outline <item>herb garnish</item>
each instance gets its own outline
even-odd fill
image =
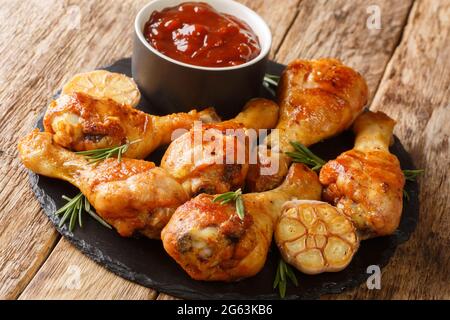
[[[298,286],[298,282],[296,277],[290,266],[282,259],[280,259],[277,270],[275,278],[273,285],[273,289],[276,289],[278,286],[280,298],[284,298],[286,293],[287,279],[288,281],[288,277],[296,287]]]
[[[404,175],[406,180],[409,181],[416,181],[417,177],[423,173],[424,171],[424,169],[421,169],[411,170],[406,169],[402,171]]]

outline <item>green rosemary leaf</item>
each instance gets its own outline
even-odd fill
[[[81,155],[85,155],[89,156],[97,154],[100,152],[107,152],[111,150],[112,148],[110,147],[106,148],[104,148],[88,150],[74,152],[77,154]],[[113,148],[117,148],[118,147],[113,147]]]
[[[77,216],[79,212],[79,207],[78,209],[79,202],[77,202],[77,204],[73,209],[73,211],[70,217],[69,226],[69,231],[73,232],[72,231],[74,230],[75,224],[77,220]],[[79,206],[80,208],[82,207],[80,206]]]
[[[129,147],[132,143],[128,143],[130,144],[127,144],[122,148],[121,153],[126,153],[128,151]]]
[[[233,192],[227,192],[217,196],[212,200],[213,203],[220,202],[221,206],[222,205],[226,204],[232,201],[235,201],[236,211],[237,214],[241,220],[243,220],[245,215],[245,210],[242,198],[241,199],[242,193],[242,191],[239,187],[239,189]]]
[[[84,203],[85,209],[86,211],[90,211],[90,202],[86,199],[88,198],[84,197]]]
[[[281,258],[279,264],[280,274],[280,278],[282,282],[285,282],[286,281],[284,265],[284,260],[282,259]]]
[[[286,152],[287,155],[292,158],[294,162],[302,163],[308,166],[315,171],[320,169],[326,162],[322,159],[311,152],[307,147],[300,143],[291,141],[290,143],[295,151],[293,152]]]
[[[419,175],[421,175],[424,171],[424,169],[410,170],[406,170],[408,169],[402,171],[404,175],[406,180],[411,181],[415,181]]]
[[[280,76],[272,74],[266,73],[265,76],[272,79],[276,80],[278,82],[280,78]]]
[[[285,298],[286,292],[286,283],[287,285],[286,281],[281,281],[279,285],[279,294],[281,298]]]
[[[79,206],[78,219],[78,223],[80,227],[83,227],[82,220],[82,214],[83,206],[81,205]],[[85,202],[85,203],[87,202],[89,203],[85,197],[84,196]]]
[[[275,75],[267,74],[265,74],[263,81],[263,86],[274,96],[276,96],[276,90],[275,90],[278,86],[279,81],[280,77]]]
[[[238,196],[236,199],[236,210],[238,215],[241,220],[243,220],[245,216],[245,211],[243,201],[241,196]]]
[[[138,139],[120,146],[98,149],[84,151],[76,152],[77,154],[84,155],[90,164],[94,164],[112,157],[117,156],[118,161],[120,162],[124,153],[128,150],[130,145],[141,141],[143,139]]]
[[[267,77],[265,77],[264,80],[266,83],[272,86],[273,86],[277,87],[278,85],[278,83],[271,78]]]
[[[289,265],[285,264],[286,268],[286,273],[289,279],[293,282],[296,287],[298,286],[298,282],[296,277],[293,271]]]
[[[273,289],[276,289],[279,284],[280,280],[280,274],[278,266],[277,269],[276,274],[273,285]]]
[[[293,144],[297,151],[302,152],[308,157],[318,164],[323,165],[325,164],[325,161],[320,158],[310,151],[307,147],[300,143],[296,142],[293,143]]]
[[[224,205],[232,201],[234,201],[234,198],[228,198],[220,202],[221,205]]]
[[[312,161],[312,160],[305,156],[299,155],[298,153],[294,152],[286,152],[286,154],[290,157],[291,157],[294,162],[303,163],[310,167],[315,166],[316,166],[316,163]]]
[[[424,173],[424,169],[416,169],[412,170],[407,169],[403,170],[402,170],[406,181],[416,181],[419,175],[422,175],[420,174]],[[410,196],[408,192],[404,189],[403,190],[403,196],[405,199],[405,200],[409,202],[410,200]]]
[[[72,201],[72,199],[64,195],[63,194],[62,199],[63,199],[67,201]]]
[[[410,197],[408,192],[404,189],[403,190],[403,196],[408,203],[410,201]]]
[[[275,90],[271,88],[269,84],[265,82],[263,82],[264,89],[265,87],[267,91],[268,90],[272,96],[276,96],[276,94]]]
[[[89,202],[85,196],[81,192],[74,197],[70,198],[64,195],[61,197],[68,202],[65,205],[55,212],[56,215],[59,215],[63,213],[63,215],[59,223],[59,227],[63,226],[68,219],[69,221],[69,225],[68,227],[69,231],[74,231],[77,221],[79,226],[82,227],[82,214],[84,210],[86,212],[90,215],[104,226],[111,229],[111,226],[105,222],[102,218],[97,215],[91,210],[91,206]]]
[[[234,191],[235,197],[238,197],[242,195],[242,191],[240,187],[239,190],[238,188],[235,192]]]
[[[55,215],[58,215],[67,211],[67,209],[71,207],[77,202],[79,197],[80,197],[80,194],[75,197],[71,199],[64,195],[61,197],[65,200],[69,202],[65,204],[65,205],[55,212]]]
[[[87,211],[90,216],[92,217],[105,227],[109,229],[112,229],[112,227],[99,216],[94,212],[92,210],[88,210],[90,211]]]
[[[72,213],[74,208],[74,206],[72,206],[68,208],[65,212],[63,216],[60,221],[59,226],[60,227],[62,227],[67,219]]]
[[[264,79],[263,81],[275,87],[277,87],[280,79],[280,76],[278,76],[270,74],[265,74]]]
[[[276,289],[278,287],[280,297],[283,298],[285,297],[287,285],[287,280],[290,279],[296,287],[297,285],[298,287],[298,282],[296,277],[290,266],[281,258],[278,264],[278,265],[275,278],[273,285],[273,289]]]
[[[225,201],[229,202],[230,201],[234,199],[235,193],[233,192],[227,192],[225,193],[224,193],[215,197],[212,201],[213,203],[217,202],[221,202],[223,204],[222,202]]]

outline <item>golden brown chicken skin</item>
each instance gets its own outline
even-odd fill
[[[359,246],[359,239],[355,228],[350,218],[345,215],[341,210],[324,202],[312,200],[296,200],[285,203],[283,210],[275,226],[275,239],[279,249],[285,261],[296,267],[300,271],[307,274],[318,274],[324,272],[335,272],[343,270],[351,261]]]
[[[403,199],[403,190],[405,179],[397,157],[389,153],[389,147],[395,122],[382,112],[367,112],[357,117],[353,129],[356,135],[355,145],[353,149],[342,154],[334,160],[328,162],[320,171],[320,180],[324,187],[323,197],[349,216],[360,232],[362,239],[392,234],[397,228],[401,218]]]
[[[242,195],[245,211],[243,220],[237,215],[234,203],[221,204],[213,202],[214,196],[203,194],[196,197],[178,208],[162,232],[161,236],[165,250],[193,279],[208,281],[234,281],[253,276],[261,270],[265,262],[272,238],[274,224],[278,217],[284,202],[295,199],[309,199],[316,200],[320,199],[321,187],[316,174],[301,164],[293,164],[285,181],[279,188],[267,192],[246,194]]]
[[[238,189],[244,186],[249,166],[250,150],[256,146],[257,129],[270,129],[276,125],[278,118],[278,105],[272,101],[265,99],[253,99],[247,103],[242,112],[235,118],[221,123],[196,126],[172,142],[168,148],[161,162],[161,166],[181,183],[187,192],[192,196],[201,193],[216,194]]]
[[[167,150],[161,162],[161,167],[173,176],[178,182],[182,184],[188,194],[193,196],[200,193],[216,194],[238,189],[243,186],[248,170],[248,162],[246,153],[244,154],[245,158],[238,162],[237,156],[238,150],[248,150],[248,140],[245,134],[245,130],[241,125],[236,124],[224,126],[219,124],[217,125],[204,125],[200,128],[192,130],[173,141]],[[234,133],[227,133],[229,129],[241,130],[243,139],[239,139]],[[197,142],[195,136],[199,134],[202,136],[201,141]],[[210,139],[213,135],[215,139]]]
[[[321,59],[317,60],[296,60],[290,63],[284,71],[281,77],[278,88],[278,99],[280,107],[280,117],[276,129],[276,133],[271,134],[266,142],[270,152],[259,152],[259,165],[251,166],[248,179],[248,183],[252,191],[262,191],[271,189],[280,184],[287,172],[291,159],[284,153],[294,151],[290,142],[298,142],[308,146],[330,137],[335,136],[351,126],[356,117],[360,114],[368,99],[368,87],[363,77],[356,71],[335,59]],[[279,164],[275,174],[261,174],[261,167],[271,167],[273,161]]]
[[[280,141],[270,141],[271,149],[278,149],[284,152],[293,151],[289,141],[297,141],[308,146],[335,135],[350,127],[353,122],[363,109],[368,99],[368,87],[363,77],[356,71],[335,59],[321,59],[319,60],[296,60],[290,63],[280,79],[278,97],[280,105],[280,117],[277,127],[280,131]]]
[[[21,161],[29,169],[38,174],[67,181],[79,188],[96,210],[97,214],[114,227],[123,236],[131,236],[137,231],[151,238],[160,238],[160,231],[166,224],[177,207],[189,199],[182,187],[168,174],[162,169],[147,161],[123,158],[119,161],[113,158],[107,159],[97,164],[91,164],[82,156],[69,151],[53,143],[51,134],[35,130],[20,141],[18,146]]]
[[[212,108],[199,112],[194,110],[188,113],[178,113],[160,117],[147,114],[130,106],[118,103],[111,99],[96,99],[87,94],[74,92],[70,95],[63,95],[49,105],[44,118],[44,127],[46,131],[52,134],[55,142],[64,147],[76,151],[90,150],[122,145],[126,143],[139,140],[130,146],[125,154],[126,157],[141,159],[147,156],[158,147],[171,142],[173,130],[182,129],[189,129],[195,121],[215,122],[219,119]]]
[[[261,259],[265,259],[266,248],[270,242],[271,233],[259,228],[253,216],[248,213],[242,221],[237,215],[233,205],[223,205],[211,202],[215,196],[202,194],[186,203],[177,210],[173,222],[168,225],[162,233],[163,242],[167,252],[178,262],[193,279],[200,280],[210,280],[231,281],[256,273],[259,269]],[[272,223],[264,213],[259,219],[269,225]]]

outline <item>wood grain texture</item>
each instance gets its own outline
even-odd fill
[[[73,247],[67,240],[62,239],[58,244],[42,267],[20,296],[19,299],[33,299],[37,298],[44,299],[107,299],[140,300],[155,299],[157,292],[123,279],[106,270],[101,266],[96,264],[91,260]]]
[[[32,278],[41,264],[43,263],[54,246],[55,242],[59,237],[47,219],[41,212],[40,207],[28,185],[28,176],[22,169],[18,159],[3,152],[0,156],[0,199],[2,199],[0,207],[0,298],[16,298],[21,290]]]
[[[423,0],[415,3],[402,40],[388,66],[371,108],[375,110],[382,110],[398,121],[395,132],[412,156],[416,167],[425,169],[425,173],[420,179],[420,219],[416,230],[411,239],[397,249],[395,256],[383,271],[382,290],[368,290],[363,286],[359,289],[344,294],[339,298],[364,299],[450,299],[450,218],[449,213],[450,205],[449,196],[450,184],[448,170],[450,166],[449,141],[450,133],[450,77],[448,73],[450,69],[450,1]]]
[[[42,213],[39,206],[30,189],[26,172],[17,159],[16,145],[19,138],[31,130],[38,114],[42,112],[55,92],[71,75],[84,70],[90,70],[129,55],[131,51],[132,28],[128,28],[137,9],[148,1],[76,1],[48,0],[19,1],[9,0],[0,0],[0,32],[1,36],[0,49],[2,60],[0,67],[0,129],[2,133],[0,151],[0,159],[2,166],[2,174],[0,178],[0,298],[7,299],[16,298],[28,283],[50,252],[59,238],[53,228]]]
[[[2,132],[0,151],[1,171],[6,173],[0,177],[0,199],[2,203],[0,217],[0,267],[0,298],[16,299],[45,260],[55,245],[55,250],[60,250],[59,238],[41,210],[29,187],[26,171],[17,159],[16,145],[19,138],[31,130],[38,115],[43,111],[55,92],[75,73],[91,70],[131,55],[134,14],[149,0],[106,1],[79,0],[75,1],[51,0],[34,0],[26,2],[10,0],[0,0],[1,38],[0,51],[3,63],[0,67],[0,128]],[[266,20],[273,32],[274,48],[278,46],[295,15],[295,8],[299,0],[287,0],[275,7],[270,0],[246,0],[246,4],[259,12]],[[49,289],[44,295],[43,291],[27,289],[22,297],[35,299],[62,294],[76,298],[99,297],[94,293],[90,295],[80,289],[65,294],[56,288],[54,292]],[[86,260],[81,266],[83,274],[90,275],[92,270],[100,274],[109,274],[106,270],[100,269],[94,262]],[[75,263],[78,256],[75,248],[66,246],[67,254],[65,258],[68,265]],[[38,274],[33,283],[35,289],[39,287],[38,280],[44,284],[54,280]],[[128,288],[127,297],[141,296],[138,286]],[[56,255],[51,255],[47,264],[62,268],[66,266],[54,261]],[[63,273],[63,269],[45,274],[52,276]],[[117,289],[105,287],[107,291]],[[10,43],[18,43],[12,48]],[[96,290],[94,285],[90,290]]]
[[[300,4],[298,14],[290,30],[276,55],[276,60],[282,63],[287,63],[297,58],[310,59],[315,59],[323,57],[335,57],[359,71],[366,79],[372,97],[383,74],[385,68],[399,40],[413,1],[409,0],[400,1],[382,0],[369,1],[365,0],[355,0],[351,1],[341,0],[328,1],[324,0],[303,0]],[[369,29],[366,22],[371,16],[371,6],[376,6],[380,9],[381,23],[381,29]]]

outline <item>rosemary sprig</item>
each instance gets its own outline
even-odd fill
[[[90,164],[96,163],[104,160],[114,156],[117,156],[118,161],[120,162],[123,154],[127,152],[130,145],[134,144],[141,141],[143,139],[138,139],[120,146],[98,149],[82,151],[76,152],[77,154],[84,155],[88,160]]]
[[[296,287],[298,286],[298,282],[296,277],[293,271],[289,265],[282,259],[280,259],[277,270],[275,278],[273,285],[273,289],[276,289],[278,286],[280,298],[284,298],[286,293],[287,280],[290,279],[292,282]]]
[[[406,180],[409,181],[415,181],[419,175],[421,175],[424,171],[424,169],[411,170],[405,169],[406,170],[402,170]]]
[[[406,170],[402,170],[406,180],[409,181],[416,181],[419,175],[421,175],[424,171],[424,169],[418,169],[414,170],[404,169]],[[405,199],[405,200],[409,202],[410,198],[410,196],[408,192],[404,189],[403,190],[403,195]]]
[[[69,230],[72,232],[74,229],[77,222],[80,227],[82,227],[82,215],[83,211],[86,212],[101,224],[111,230],[111,226],[107,223],[100,217],[96,213],[91,210],[91,206],[89,202],[85,196],[81,192],[72,198],[70,198],[64,195],[61,197],[68,202],[65,205],[55,212],[55,215],[62,215],[59,225],[61,228],[68,219],[69,221]]]
[[[280,76],[275,75],[266,73],[264,77],[264,82],[266,82],[271,85],[276,87],[276,85],[277,87],[280,79]]]
[[[276,96],[276,88],[278,87],[279,79],[280,81],[280,76],[278,76],[270,74],[265,74],[263,81],[263,86],[274,96]]]
[[[311,169],[315,171],[321,168],[326,162],[322,159],[312,153],[307,147],[300,143],[291,141],[290,144],[294,147],[295,151],[293,152],[286,152],[286,154],[292,158],[294,162],[303,163],[310,167]]]
[[[235,201],[235,205],[237,214],[241,220],[243,220],[245,216],[245,210],[242,198],[242,191],[240,187],[238,190],[224,193],[215,197],[213,200],[213,203],[220,202],[221,205],[228,203],[232,201]]]
[[[409,194],[404,188],[403,190],[403,196],[405,199],[405,200],[409,202],[410,198]]]

